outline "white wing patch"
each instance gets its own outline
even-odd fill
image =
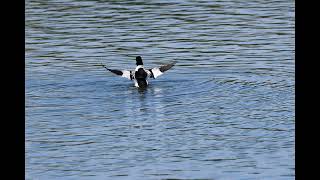
[[[151,70],[153,74],[154,78],[156,78],[161,75],[163,74],[160,70],[159,68],[155,68],[151,69]]]
[[[123,73],[122,76],[123,77],[128,79],[131,80],[130,76],[131,74],[131,72],[127,70],[123,70],[122,73]]]

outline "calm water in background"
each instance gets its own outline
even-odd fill
[[[27,0],[25,9],[26,17],[26,171],[26,179],[208,179],[220,180],[231,179],[295,179],[295,158],[294,71],[294,1],[261,1],[253,0],[247,1],[229,0],[211,1],[207,0],[199,1],[192,0],[178,1],[123,1]],[[136,55],[141,55],[147,68],[177,60],[176,66],[164,75],[155,80],[150,80],[150,87],[144,91],[140,91],[128,80],[115,76],[98,65],[102,63],[116,69],[134,69]]]

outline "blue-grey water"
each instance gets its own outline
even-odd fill
[[[131,1],[111,0],[107,1],[71,0],[26,0],[25,12],[26,58],[26,153],[26,179],[34,180],[61,179],[124,179],[128,180],[195,179],[230,180],[266,179],[279,180],[295,179],[295,167],[294,60],[294,36],[295,2],[290,0],[275,0],[269,1],[247,0],[243,1],[235,0],[183,0],[167,1],[157,0],[143,1],[139,0]],[[146,91],[139,91],[131,81],[112,74],[100,66],[100,62],[114,69],[135,69],[135,59],[138,55],[142,56],[146,69],[175,61],[177,65],[156,80],[150,80],[150,85]]]

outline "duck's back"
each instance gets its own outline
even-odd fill
[[[138,79],[146,79],[147,78],[147,74],[143,68],[139,68],[135,73],[135,78]]]
[[[146,80],[148,74],[147,74],[143,68],[139,68],[135,73],[135,79],[136,79],[139,86],[140,87],[146,87],[148,84]]]

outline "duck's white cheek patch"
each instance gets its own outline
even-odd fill
[[[153,70],[152,68],[152,72],[155,79],[156,78],[161,75],[164,74],[158,69],[160,68],[154,68]]]

